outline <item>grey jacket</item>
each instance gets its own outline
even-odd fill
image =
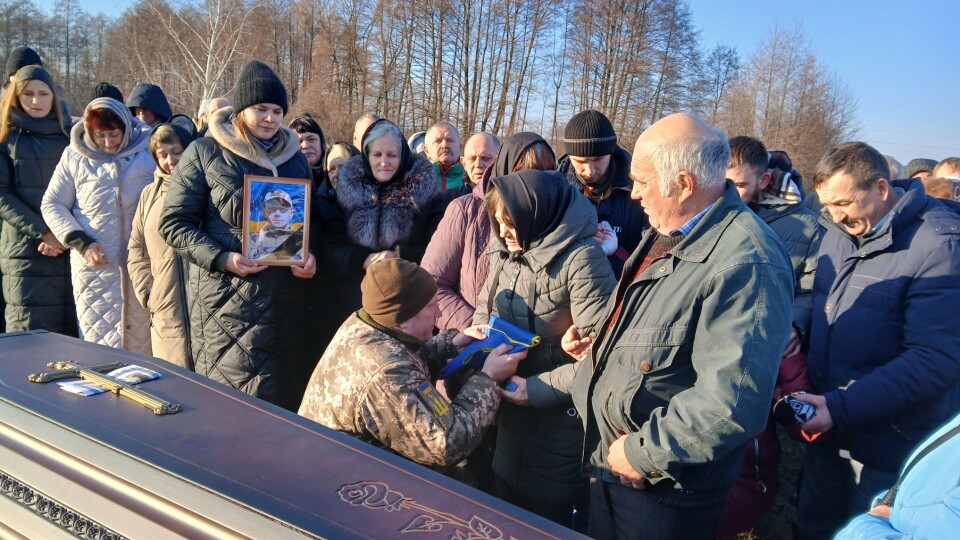
[[[655,485],[667,479],[666,488],[713,492],[727,489],[740,470],[745,442],[765,427],[781,356],[788,337],[792,311],[793,273],[787,253],[778,239],[741,200],[729,181],[723,194],[686,238],[632,281],[646,246],[655,239],[656,231],[649,229],[625,268],[623,279],[607,305],[606,322],[622,297],[622,312],[610,329],[605,322],[588,359],[527,380],[527,390],[532,404],[537,407],[553,405],[572,398],[584,421],[586,435],[582,463],[584,474],[615,483],[606,458],[611,444],[625,434],[625,452],[630,465]]]
[[[611,266],[593,237],[597,229],[596,211],[591,203],[579,193],[574,192],[558,226],[541,241],[522,253],[522,257],[511,257],[500,242],[492,255],[490,271],[479,296],[473,324],[487,323],[491,311],[508,322],[538,334],[543,339],[518,366],[517,375],[529,377],[575,361],[560,348],[560,339],[572,323],[591,334],[600,321],[606,301],[616,285]],[[493,468],[496,474],[519,492],[552,504],[571,504],[583,483],[579,464],[582,451],[582,423],[568,402],[549,408],[535,409],[503,403]],[[492,287],[496,294],[492,310],[489,300]],[[561,189],[574,190],[571,186],[562,184],[562,178],[557,181]]]
[[[767,196],[755,210],[760,218],[774,231],[783,244],[789,254],[796,278],[796,285],[794,293],[794,306],[793,325],[799,333],[802,341],[808,336],[811,322],[812,291],[817,265],[818,253],[824,230],[817,214],[800,203],[794,203],[778,197]]]

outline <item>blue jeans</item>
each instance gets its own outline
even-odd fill
[[[830,539],[850,519],[869,510],[875,498],[889,489],[897,480],[899,473],[881,470],[864,465],[845,454],[841,455],[840,450],[831,440],[808,446],[798,488],[798,502],[796,530],[796,540]]]

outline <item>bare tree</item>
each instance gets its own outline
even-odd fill
[[[718,115],[725,91],[730,83],[734,80],[740,68],[740,57],[735,47],[720,44],[716,46],[709,54],[704,65],[705,77],[705,110],[707,117],[711,123],[715,124],[718,119]]]
[[[837,77],[830,75],[813,52],[801,27],[782,28],[775,26],[751,56],[741,75],[729,84],[721,101],[718,124],[731,135],[749,135],[759,138],[771,149],[784,149],[790,154],[795,166],[802,171],[812,170],[818,160],[830,147],[854,135],[858,126],[856,100],[846,86]]]
[[[156,15],[165,36],[172,40],[185,61],[185,68],[194,80],[199,83],[201,97],[211,97],[221,93],[225,86],[224,75],[233,65],[234,61],[243,54],[240,45],[251,16],[260,5],[260,1],[251,4],[242,0],[184,0],[170,4],[162,0],[144,0]]]

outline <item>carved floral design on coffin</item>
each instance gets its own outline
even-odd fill
[[[342,485],[337,492],[342,500],[354,506],[361,506],[368,509],[395,512],[408,510],[415,514],[400,530],[400,532],[441,533],[448,531],[450,540],[501,540],[505,538],[498,527],[474,515],[466,519],[425,506],[395,490],[391,490],[387,484],[375,481],[361,481],[357,483]],[[509,539],[516,540],[513,536]]]
[[[0,470],[0,495],[5,496],[62,528],[77,537],[89,540],[127,540],[127,538],[80,513],[68,506],[52,498],[19,479]]]

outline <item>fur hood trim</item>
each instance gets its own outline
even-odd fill
[[[293,158],[299,150],[299,145],[291,142],[297,140],[296,133],[281,124],[280,130],[283,148],[279,154],[271,157],[260,148],[254,149],[245,143],[236,133],[233,122],[230,118],[233,112],[233,107],[225,107],[214,112],[208,125],[208,137],[212,138],[225,149],[236,155],[272,172],[274,176],[278,176],[277,167]]]
[[[359,155],[348,160],[340,170],[337,186],[337,199],[344,211],[347,221],[347,233],[352,242],[372,250],[394,249],[398,243],[408,241],[413,228],[413,221],[439,193],[439,186],[434,167],[424,156],[417,156],[411,169],[399,180],[383,184],[366,177],[363,165],[364,155]]]

